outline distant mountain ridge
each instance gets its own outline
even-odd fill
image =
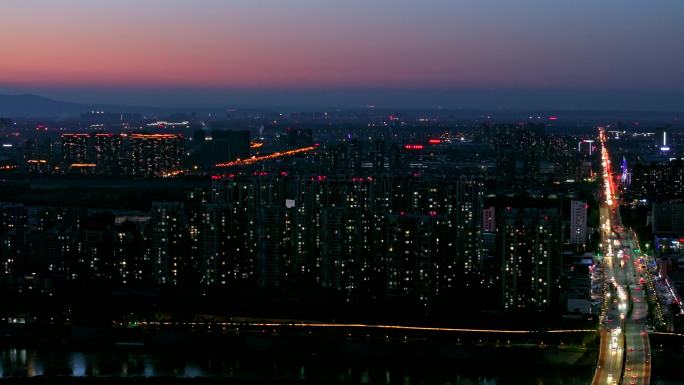
[[[227,109],[236,109],[244,111],[319,112],[334,110],[343,110],[363,113],[368,111],[367,107],[301,107],[253,104],[223,106],[189,107],[178,106],[174,107],[124,105],[116,104],[92,104],[60,101],[29,93],[21,94],[0,94],[0,118],[52,118],[63,119],[77,117],[92,110],[100,110],[110,112],[139,114],[152,118],[164,117],[178,113],[196,113],[202,115],[211,115],[215,117],[224,117]],[[441,114],[448,114],[451,119],[478,120],[485,116],[493,115],[494,119],[512,121],[524,120],[531,116],[557,116],[559,121],[552,125],[565,124],[628,121],[639,121],[643,123],[680,125],[684,110],[680,109],[667,110],[627,109],[588,109],[508,108],[491,107],[439,109],[426,108],[407,108],[408,111],[437,111]],[[377,109],[377,114],[383,111],[388,114],[403,110],[405,108],[388,106]],[[236,101],[241,99],[235,96]]]
[[[220,108],[195,108],[169,107],[129,106],[122,105],[88,104],[60,101],[33,94],[20,94],[14,95],[0,94],[0,117],[13,118],[67,118],[79,116],[92,110],[103,110],[111,112],[124,113],[134,113],[160,115],[167,115],[182,111],[197,111],[217,113],[224,110]]]
[[[189,112],[220,113],[225,111],[225,108],[214,107],[198,108],[176,107],[159,107],[106,104],[89,104],[60,101],[33,94],[18,94],[14,95],[4,94],[0,94],[0,117],[11,118],[65,118],[76,117],[93,110],[101,110],[119,113],[132,113],[158,115],[167,115],[179,112]]]
[[[10,95],[0,94],[0,117],[62,117],[78,115],[89,110],[89,106],[84,104],[58,101],[32,94],[28,94]]]

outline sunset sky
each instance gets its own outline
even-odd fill
[[[33,92],[68,100],[124,103],[191,102],[202,89],[220,99],[221,92],[303,92],[371,89],[375,92],[396,90],[422,92],[447,91],[544,92],[554,90],[570,93],[645,93],[666,95],[684,88],[684,22],[684,0],[569,0],[364,0],[96,0],[8,0],[3,2],[0,26],[0,92]]]

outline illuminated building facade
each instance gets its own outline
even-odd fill
[[[257,250],[256,273],[240,273],[244,275],[255,274],[260,286],[279,287],[283,282],[309,284],[342,292],[348,301],[365,298],[406,296],[425,303],[439,295],[451,295],[470,287],[473,291],[480,280],[481,250],[482,183],[478,178],[462,176],[451,179],[412,177],[387,175],[360,177],[255,173],[252,177],[231,175],[214,178],[212,194],[215,203],[228,205],[229,213],[225,220],[236,227],[221,237],[231,239],[236,249],[245,251],[239,260],[244,261]]]
[[[557,270],[560,262],[562,239],[562,222],[559,211],[552,209],[522,208],[507,208],[501,213],[500,240],[502,287],[502,304],[504,309],[515,311],[542,311],[550,308],[555,305],[558,274]]]
[[[572,200],[570,208],[570,235],[569,240],[571,244],[581,245],[586,243],[587,239],[587,211],[588,207],[586,202]]]
[[[99,132],[101,133],[85,133],[61,134],[61,159],[57,168],[65,172],[88,173],[106,175],[129,175],[141,177],[161,177],[173,175],[180,171],[184,152],[184,137],[179,134],[116,134]],[[42,170],[44,165],[49,166],[49,161],[37,154],[26,160],[27,166],[36,171]]]
[[[174,171],[180,170],[182,157],[184,148],[183,140],[183,136],[178,134],[131,134],[128,139],[129,150],[128,167],[128,173],[131,175],[145,177],[158,177]]]
[[[97,172],[106,175],[117,175],[122,173],[124,164],[125,156],[123,145],[123,143],[125,136],[121,135],[105,133],[98,133],[93,135],[94,159],[91,161],[96,164]]]
[[[63,156],[63,162],[65,165],[76,164],[83,164],[90,163],[93,157],[92,137],[91,134],[83,134],[78,133],[74,134],[61,134],[61,140]]]
[[[150,235],[151,245],[149,258],[151,262],[153,278],[157,284],[162,285],[176,286],[180,282],[188,262],[188,256],[186,230],[186,215],[183,203],[179,202],[156,202],[152,205],[150,225]]]

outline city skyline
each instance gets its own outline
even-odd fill
[[[0,292],[0,380],[53,383],[382,385],[409,384],[529,384],[656,385],[682,383],[680,364],[684,359],[684,99],[683,1],[603,0],[550,1],[546,0],[260,0],[10,0],[4,5],[0,25]]]

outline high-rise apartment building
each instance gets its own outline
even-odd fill
[[[501,213],[501,224],[499,229],[500,241],[502,288],[502,304],[504,309],[516,311],[542,311],[554,306],[557,298],[557,290],[558,270],[560,262],[562,239],[562,222],[560,213],[555,209],[521,208],[508,208]]]
[[[184,146],[183,140],[183,136],[178,134],[130,134],[129,139],[130,153],[128,161],[128,173],[132,175],[145,177],[164,176],[180,170]]]
[[[97,172],[107,175],[117,175],[122,173],[125,159],[124,146],[124,136],[116,134],[104,133],[97,133],[91,138],[93,145],[93,151],[94,156],[91,162],[95,163]]]
[[[152,269],[152,275],[157,284],[174,286],[178,285],[187,266],[188,259],[187,240],[186,214],[184,208],[184,204],[180,202],[153,202],[152,207],[149,234],[151,240],[149,253]]]
[[[586,243],[587,239],[587,211],[588,207],[586,202],[572,200],[571,202],[570,213],[570,235],[569,240],[571,244],[581,245]]]
[[[92,143],[92,138],[90,134],[82,133],[68,133],[61,135],[61,139],[63,159],[63,163],[67,166],[73,164],[84,164],[92,162],[93,155],[91,143]]]

